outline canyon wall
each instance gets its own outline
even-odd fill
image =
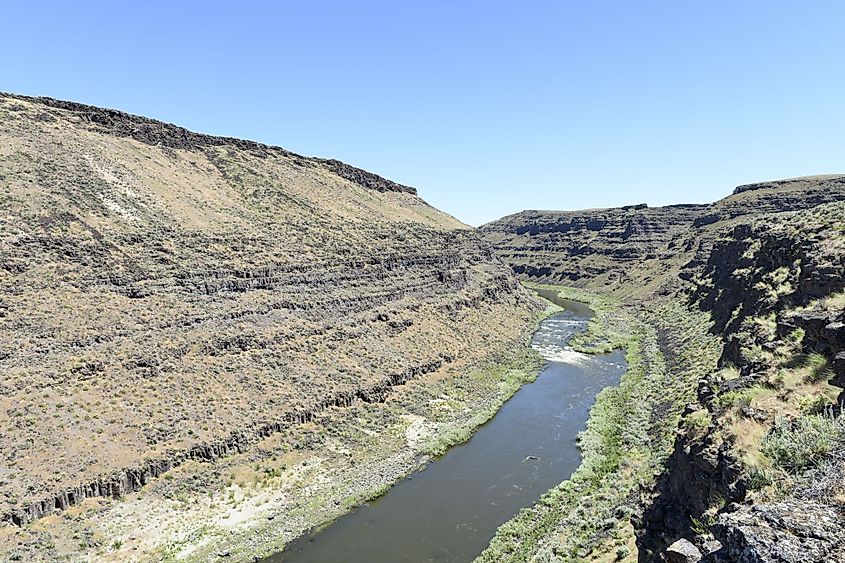
[[[392,387],[437,371],[446,365],[475,365],[522,341],[539,307],[472,229],[428,205],[410,188],[340,162],[300,156],[280,148],[242,140],[208,136],[126,113],[49,99],[0,94],[0,372],[0,519],[20,525],[93,496],[121,496],[187,460],[207,461],[247,449],[260,438],[306,421],[324,409],[387,398]]]
[[[744,216],[797,210],[840,200],[845,189],[845,177],[832,175],[801,178],[740,186],[730,196],[711,204],[686,204],[658,207],[640,204],[614,208],[573,211],[525,211],[498,219],[480,227],[482,234],[494,246],[494,251],[520,278],[541,283],[553,283],[615,290],[616,286],[633,283],[650,285],[676,277],[683,261],[691,257],[689,245],[709,242],[708,233]]]
[[[618,208],[577,211],[526,211],[505,217],[482,226],[479,230],[494,247],[496,254],[522,278],[538,282],[579,286],[598,280],[616,281],[623,279],[627,270],[643,261],[661,259],[669,250],[668,245],[688,228],[702,214],[706,207],[699,205],[683,205],[653,208],[640,204]]]
[[[644,206],[577,212],[525,212],[492,222],[481,229],[502,259],[523,279],[578,285],[616,296],[657,330],[668,367],[679,380],[703,370],[706,375],[688,383],[697,387],[695,402],[686,405],[675,443],[655,484],[643,486],[641,512],[634,517],[640,561],[830,561],[845,558],[845,544],[837,531],[843,523],[845,424],[838,415],[845,385],[845,281],[845,175],[800,178],[740,186],[733,194],[713,204],[650,209]],[[679,303],[702,329],[721,340],[720,353],[676,348],[671,344],[691,329],[668,314]]]
[[[842,329],[845,281],[845,203],[829,203],[792,212],[755,215],[714,232],[706,251],[685,265],[680,276],[689,282],[683,295],[691,309],[703,311],[711,321],[711,331],[721,336],[724,346],[710,374],[699,382],[697,403],[689,405],[674,450],[641,523],[640,542],[643,561],[659,560],[659,554],[680,536],[704,544],[710,535],[723,546],[708,556],[711,561],[786,561],[798,553],[803,561],[829,561],[845,557],[845,542],[823,525],[811,534],[801,528],[800,521],[827,521],[833,513],[832,528],[841,525],[841,502],[836,498],[845,486],[839,460],[845,437],[831,417],[845,394],[845,333]],[[799,466],[772,454],[773,443],[785,433],[801,441],[802,424],[829,424],[816,437],[831,444],[828,450],[815,452],[818,457]]]

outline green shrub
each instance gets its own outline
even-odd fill
[[[714,515],[710,514],[703,514],[701,518],[691,518],[691,528],[694,533],[699,536],[703,536],[710,533],[710,529],[715,523],[716,519]]]
[[[701,409],[690,414],[685,418],[684,423],[689,437],[692,438],[703,436],[712,422],[712,417],[708,411]]]
[[[764,439],[761,450],[775,465],[793,474],[815,466],[830,452],[842,435],[842,423],[829,412],[816,415],[807,415],[791,421],[783,418],[779,419],[770,434]]]
[[[816,382],[828,380],[832,377],[833,373],[829,363],[826,357],[817,353],[813,353],[806,356],[805,367],[809,369],[808,380]]]
[[[817,395],[819,396],[800,397],[798,400],[798,406],[802,413],[813,415],[823,413],[830,405],[831,401],[824,395]]]
[[[749,407],[754,400],[772,391],[760,386],[753,386],[751,387],[727,392],[718,397],[717,401],[719,405],[725,408],[735,407],[740,408],[745,407]]]
[[[750,490],[759,490],[773,484],[774,480],[769,471],[763,468],[756,467],[752,467],[749,472],[747,481],[747,485]]]

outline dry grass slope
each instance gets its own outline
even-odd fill
[[[338,162],[302,157],[281,149],[240,140],[209,137],[150,120],[65,102],[0,95],[0,372],[0,516],[22,524],[92,496],[120,496],[186,460],[210,460],[247,450],[259,439],[314,418],[325,408],[361,401],[382,401],[394,386],[414,378],[481,362],[519,341],[535,316],[536,304],[469,228],[420,200],[414,190]]]

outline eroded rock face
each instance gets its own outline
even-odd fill
[[[833,311],[816,308],[804,310],[790,316],[790,321],[804,330],[808,346],[813,350],[827,357],[836,358],[845,350],[845,311]]]
[[[825,563],[845,560],[845,536],[841,533],[845,527],[845,514],[831,507],[808,501],[787,501],[782,503],[747,507],[738,507],[733,511],[721,514],[712,529],[723,546],[718,560],[740,563]]]
[[[811,305],[845,290],[845,261],[841,235],[845,219],[845,176],[816,176],[739,187],[733,195],[710,205],[651,210],[643,207],[577,212],[525,212],[501,219],[481,228],[500,256],[522,279],[581,285],[613,292],[647,307],[656,296],[667,296],[705,314],[713,321],[711,332],[723,339],[722,355],[705,358],[713,374],[699,380],[696,403],[689,406],[686,414],[697,413],[705,427],[693,432],[682,425],[672,452],[640,519],[636,522],[640,562],[663,561],[668,549],[681,538],[696,538],[706,560],[723,561],[704,545],[713,538],[696,537],[699,530],[720,511],[720,502],[748,503],[749,477],[734,444],[735,437],[721,430],[722,395],[765,384],[776,370],[772,363],[787,341],[794,342],[803,333],[797,352],[822,354],[836,375],[829,383],[845,387],[845,349],[842,310]],[[740,410],[740,416],[764,425],[770,422],[768,414],[746,406]],[[723,381],[715,376],[720,367],[736,367],[737,378]],[[652,225],[628,237],[625,225],[645,223]],[[663,338],[660,346],[667,356],[695,351],[673,351]],[[814,504],[805,504],[804,517],[812,519]],[[829,508],[823,505],[822,518]]]
[[[828,221],[815,232],[800,232],[800,220],[791,221],[792,217],[763,216],[759,221],[743,222],[718,232],[717,237],[709,249],[706,260],[691,260],[680,274],[687,279],[698,279],[692,298],[694,304],[711,313],[715,323],[714,330],[728,334],[735,333],[744,319],[778,310],[805,305],[811,301],[845,289],[845,264],[841,262],[840,251],[825,244],[825,240],[831,236],[835,220]],[[779,276],[780,292],[773,294],[769,280],[773,276]],[[832,215],[839,213],[837,209],[831,208],[826,212]]]
[[[845,176],[814,176],[738,187],[734,194],[711,204],[695,204],[650,208],[644,204],[619,208],[575,211],[525,211],[485,224],[480,230],[499,256],[521,278],[547,283],[562,283],[570,285],[615,286],[627,283],[643,283],[665,275],[674,268],[697,256],[706,260],[713,233],[730,225],[738,218],[812,208],[822,204],[845,200]]]
[[[148,145],[165,147],[173,149],[194,150],[210,147],[221,146],[233,147],[260,157],[281,156],[289,157],[300,166],[319,164],[341,177],[368,188],[382,192],[389,191],[417,194],[414,188],[402,185],[334,159],[324,159],[304,157],[281,148],[247,140],[196,133],[174,125],[120,111],[46,97],[34,97],[0,94],[8,100],[18,100],[32,102],[43,108],[54,108],[62,110],[61,115],[70,119],[89,130],[102,132],[112,136],[128,137]],[[32,116],[37,122],[56,122],[59,117],[47,109]],[[10,103],[8,107],[13,110],[17,107],[24,108],[23,104]]]
[[[667,247],[689,227],[706,207],[699,205],[685,205],[651,208],[643,204],[613,209],[601,209],[569,212],[561,211],[526,211],[483,225],[480,230],[494,246],[497,255],[522,278],[541,282],[575,284],[601,277],[617,279],[624,274],[626,269],[641,261],[658,259],[667,253]]]
[[[718,421],[725,407],[719,399],[729,393],[765,384],[774,372],[773,355],[748,355],[749,350],[776,351],[800,328],[804,333],[798,350],[822,354],[837,369],[837,357],[845,347],[839,327],[843,311],[824,307],[818,302],[845,289],[845,262],[841,245],[836,243],[845,210],[843,203],[830,203],[794,212],[751,216],[702,234],[697,252],[682,268],[680,276],[692,284],[687,295],[690,305],[708,313],[713,322],[712,331],[720,335],[724,344],[719,364],[736,368],[738,377],[724,381],[708,377],[698,383],[698,404],[689,410],[704,412],[715,421],[700,435],[680,432],[673,452],[655,490],[656,496],[646,510],[640,527],[639,542],[642,561],[657,561],[661,549],[692,529],[692,519],[706,520],[713,515],[713,498],[730,503],[747,503],[747,475],[742,463],[735,459],[738,454],[727,441]],[[766,424],[771,422],[767,416],[749,407],[742,407],[740,416]],[[807,518],[811,517],[817,505],[824,507],[820,519],[829,508],[817,503],[797,501]],[[754,319],[769,319],[770,328],[764,330]],[[832,385],[843,385],[840,377],[829,380]],[[726,523],[719,538],[731,532]],[[786,561],[790,559],[758,559],[762,561]],[[772,520],[771,527],[775,531],[778,524]]]
[[[703,215],[696,220],[696,227],[746,216],[794,211],[811,208],[824,204],[842,200],[842,193],[845,188],[845,177],[838,175],[825,175],[751,184],[737,187],[733,194],[711,205]]]
[[[410,189],[336,161],[304,158],[284,150],[247,141],[205,136],[152,120],[67,102],[0,95],[0,373],[0,518],[22,524],[91,496],[121,496],[187,460],[211,460],[247,449],[260,438],[310,420],[323,409],[342,408],[354,401],[384,401],[394,387],[457,363],[469,367],[521,342],[538,306],[472,229],[427,205]]]
[[[741,501],[745,497],[746,489],[742,479],[743,473],[741,464],[732,456],[725,444],[719,442],[709,433],[697,439],[678,438],[675,443],[675,448],[667,463],[668,470],[662,474],[656,486],[659,496],[646,510],[638,527],[644,531],[639,535],[640,561],[659,561],[661,553],[676,542],[678,538],[688,534],[693,525],[692,517],[699,517],[708,510],[715,498],[722,498],[731,501]]]

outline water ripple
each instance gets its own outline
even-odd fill
[[[590,360],[589,356],[573,350],[567,343],[573,335],[585,329],[586,321],[582,319],[572,318],[566,313],[553,316],[543,321],[534,336],[532,342],[532,346],[546,361],[574,364],[582,364]]]

